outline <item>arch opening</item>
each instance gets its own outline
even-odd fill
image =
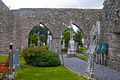
[[[73,23],[71,24],[70,24],[73,28],[72,29],[72,33],[74,34],[71,34],[70,29],[70,26],[67,27],[64,31],[61,36],[61,53],[63,54],[67,54],[68,53],[68,49],[70,46],[71,35],[73,36],[73,39],[75,43],[74,46],[76,53],[83,53],[84,55],[84,50],[85,44],[86,46],[85,40],[83,36],[84,34],[82,29],[75,24]],[[82,51],[83,52],[80,51],[81,49]]]

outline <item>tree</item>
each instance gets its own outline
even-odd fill
[[[38,36],[35,32],[30,39],[30,40],[33,45],[34,43],[36,47],[38,44]]]
[[[30,45],[32,41],[31,40],[31,39],[35,32],[37,35],[39,31],[39,35],[40,41],[41,41],[45,43],[47,42],[47,38],[48,30],[47,28],[39,25],[38,25],[34,27],[29,34],[29,43]],[[36,40],[35,43],[36,45]],[[51,34],[51,33],[50,32],[50,34]]]
[[[68,47],[69,42],[70,38],[70,33],[71,32],[67,31],[63,33],[63,36],[61,41],[63,42],[63,38],[65,41],[65,47]]]
[[[77,30],[77,31],[74,36],[74,40],[76,43],[77,41],[79,45],[83,46],[82,40],[82,36],[80,30]]]
[[[65,40],[65,47],[69,47],[68,46],[70,39],[70,28],[66,28],[63,33],[63,35],[61,40],[61,44],[63,44],[63,40]],[[73,33],[75,33],[75,32],[72,28]]]

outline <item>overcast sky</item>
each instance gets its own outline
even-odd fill
[[[103,7],[103,4],[104,0],[2,0],[10,9],[14,9],[25,8],[95,8],[99,9]]]

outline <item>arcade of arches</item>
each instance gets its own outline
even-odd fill
[[[92,25],[96,24],[97,21],[101,22],[100,23],[100,37],[98,41],[100,42],[104,42],[108,43],[108,49],[107,58],[108,66],[119,71],[120,71],[120,28],[120,1],[118,0],[107,0],[104,2],[104,6],[103,9],[47,9],[41,9],[43,8],[37,9],[33,8],[25,9],[11,10],[0,0],[0,53],[8,53],[9,51],[9,43],[12,42],[13,42],[14,46],[14,49],[21,49],[21,48],[26,46],[27,45],[27,41],[28,35],[32,28],[36,25],[41,23],[45,25],[51,32],[52,36],[52,51],[57,52],[59,55],[61,52],[61,46],[60,48],[61,42],[61,36],[63,31],[70,25],[70,21],[73,21],[74,24],[78,25],[82,30],[84,34],[83,36],[87,43],[87,46],[89,46],[90,42],[90,32],[92,28]]]

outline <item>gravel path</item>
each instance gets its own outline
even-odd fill
[[[95,79],[98,80],[120,80],[120,72],[117,72],[117,71],[107,67],[101,66],[97,64],[95,64],[94,75],[95,75]],[[66,56],[68,55],[64,54],[64,66],[74,72],[78,74],[79,75],[81,75],[85,73],[87,65],[87,62],[75,57],[73,58],[66,58]]]

